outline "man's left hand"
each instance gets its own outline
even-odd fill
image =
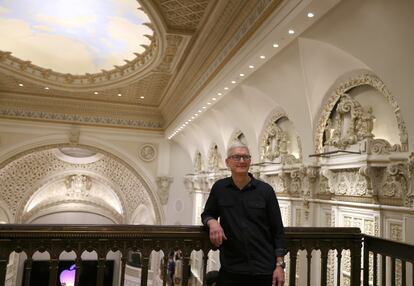
[[[276,266],[275,270],[273,272],[272,286],[284,286],[285,280],[285,272],[283,268],[279,266]]]

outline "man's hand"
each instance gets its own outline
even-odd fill
[[[285,282],[285,272],[283,268],[279,266],[276,266],[275,270],[273,271],[273,275],[272,286],[283,286]]]
[[[222,228],[219,222],[215,219],[210,219],[207,224],[208,224],[209,228],[209,234],[211,243],[215,246],[219,248],[223,241],[223,240],[227,240],[227,237],[226,237]]]

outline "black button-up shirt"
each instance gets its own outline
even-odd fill
[[[235,185],[231,177],[225,178],[218,181],[213,185],[203,213],[201,214],[201,218],[204,225],[211,219],[220,219],[220,223],[227,238],[220,247],[220,258],[221,266],[226,272],[249,274],[253,275],[262,274],[270,274],[275,270],[276,256],[285,256],[286,250],[284,236],[284,229],[278,202],[273,188],[268,184],[255,178],[250,174],[252,181],[241,190]]]

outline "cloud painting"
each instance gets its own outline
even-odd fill
[[[152,35],[153,31],[143,24],[150,22],[146,14],[139,10],[139,3],[135,0],[0,0],[0,50],[11,52],[14,57],[30,61],[36,65],[63,73],[81,74],[99,72],[103,69],[110,70],[116,65],[125,65],[124,59],[131,60],[135,58],[134,54],[143,52],[142,44],[150,44],[150,40],[143,35]]]

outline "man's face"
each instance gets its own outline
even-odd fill
[[[247,173],[249,169],[251,161],[251,159],[248,148],[242,147],[237,147],[232,149],[230,154],[228,158],[226,159],[226,163],[227,167],[231,170],[232,174],[240,174]]]

